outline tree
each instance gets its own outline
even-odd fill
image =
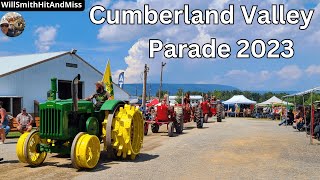
[[[183,93],[183,89],[179,88],[177,94],[176,92],[176,96],[175,100],[178,104],[182,104]]]
[[[161,90],[160,94],[160,98],[163,98],[164,95],[169,93],[168,92],[168,91]],[[156,94],[158,97],[159,93],[159,89]]]

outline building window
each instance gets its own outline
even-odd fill
[[[70,63],[66,63],[66,67],[77,68],[79,66],[76,64]]]
[[[0,101],[4,102],[3,103],[3,108],[7,110],[6,111],[10,114],[14,116],[16,116],[21,112],[22,104],[22,98],[20,97],[0,97]]]

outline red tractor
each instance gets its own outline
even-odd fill
[[[181,134],[183,130],[183,109],[181,105],[177,105],[173,107],[171,107],[166,104],[161,104],[161,105],[157,107],[157,111],[155,119],[147,120],[145,124],[145,135],[147,135],[149,126],[150,123],[151,125],[151,129],[153,133],[158,133],[159,131],[160,126],[165,125],[167,125],[168,132],[168,136],[172,138],[174,131],[175,128],[177,134]]]
[[[210,111],[208,115],[210,116],[208,117],[217,116],[217,122],[221,122],[225,117],[224,107],[223,103],[219,100],[215,101],[214,100],[210,102]]]

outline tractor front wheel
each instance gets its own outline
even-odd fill
[[[46,143],[46,141],[45,140],[40,138],[40,134],[39,131],[32,131],[34,132],[26,133],[22,134],[19,139],[17,145],[16,149],[18,158],[19,158],[20,162],[27,163],[32,166],[38,166],[42,164],[48,154],[45,152],[40,152],[40,148],[39,147],[41,143]]]
[[[204,117],[204,123],[208,123],[208,114],[205,114]]]
[[[151,125],[151,129],[153,133],[158,133],[159,131],[159,125],[156,123],[155,123]]]
[[[217,122],[222,122],[222,109],[221,104],[217,104],[217,109],[216,107],[217,111]]]
[[[173,137],[174,131],[174,126],[173,122],[169,122],[168,127],[168,135],[169,137]]]
[[[149,127],[149,125],[146,121],[144,124],[144,135],[147,136]]]
[[[72,165],[77,169],[81,169],[85,168],[90,169],[94,168],[97,164],[99,160],[100,156],[100,142],[98,137],[94,135],[90,135],[83,132],[79,132],[73,141],[71,149],[71,155]]]
[[[203,122],[202,111],[200,106],[199,106],[197,107],[196,108],[195,115],[196,125],[197,123],[197,128],[203,128]]]
[[[175,124],[174,122],[176,131],[178,134],[182,134],[184,127],[183,112],[183,111],[182,107],[175,107],[175,111],[176,115],[175,120]]]

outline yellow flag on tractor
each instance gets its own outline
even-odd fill
[[[103,77],[103,79],[102,80],[105,85],[106,89],[105,90],[111,95],[111,99],[114,99],[114,93],[113,89],[112,76],[111,72],[110,61],[108,61]]]

